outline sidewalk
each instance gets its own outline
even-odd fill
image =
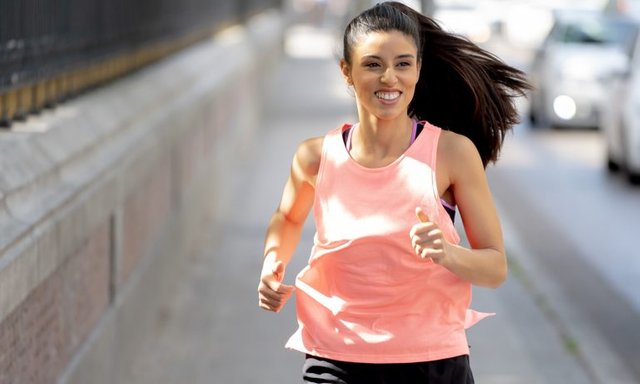
[[[259,129],[249,156],[230,166],[231,177],[227,188],[228,204],[216,228],[203,228],[201,252],[192,256],[173,298],[159,314],[155,326],[157,336],[141,348],[139,358],[131,362],[127,383],[223,383],[227,384],[272,383],[299,384],[302,355],[284,349],[283,344],[296,327],[293,301],[278,315],[258,309],[256,291],[261,264],[262,242],[267,222],[277,203],[289,170],[290,161],[299,142],[308,137],[320,135],[344,121],[355,121],[355,104],[340,76],[336,61],[331,55],[314,57],[285,59],[273,80],[266,117]],[[498,313],[470,329],[471,361],[477,384],[591,384],[571,349],[571,343],[562,339],[553,324],[518,276],[518,268],[512,268],[508,281],[498,290],[475,289],[473,309]],[[295,275],[305,264],[312,241],[313,229],[309,220],[297,253],[287,271],[286,282],[292,283]]]

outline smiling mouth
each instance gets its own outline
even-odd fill
[[[375,92],[375,94],[377,98],[382,100],[391,101],[396,99],[400,97],[401,93],[402,92],[396,91],[387,92],[377,91],[379,92]]]

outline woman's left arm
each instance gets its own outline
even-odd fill
[[[496,288],[504,282],[507,276],[507,264],[501,227],[480,156],[474,144],[466,137],[448,132],[443,132],[438,150],[438,164],[444,165],[438,168],[438,172],[446,172],[454,198],[462,219],[470,248],[452,244],[446,241],[438,226],[430,221],[424,213],[418,212],[419,223],[412,228],[411,236],[416,252],[423,257],[428,257],[465,280],[475,285]]]

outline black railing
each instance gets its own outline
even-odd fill
[[[83,91],[119,77],[181,49],[226,26],[244,21],[250,16],[268,8],[281,6],[281,0],[34,0],[0,0],[0,125],[8,126],[13,120],[21,119],[46,107],[50,107]]]

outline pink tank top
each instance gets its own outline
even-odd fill
[[[437,360],[469,353],[465,329],[484,316],[468,310],[471,299],[471,285],[432,261],[420,259],[412,249],[409,234],[410,229],[416,222],[415,209],[418,205],[439,225],[448,241],[457,245],[459,237],[449,216],[440,202],[435,179],[436,150],[441,130],[427,123],[422,132],[404,154],[387,166],[380,168],[366,168],[354,161],[345,148],[342,133],[349,125],[334,129],[325,137],[315,190],[314,217],[317,230],[308,265],[296,277],[296,307],[299,328],[287,343],[285,347],[313,355],[343,361],[374,363],[399,363]]]

